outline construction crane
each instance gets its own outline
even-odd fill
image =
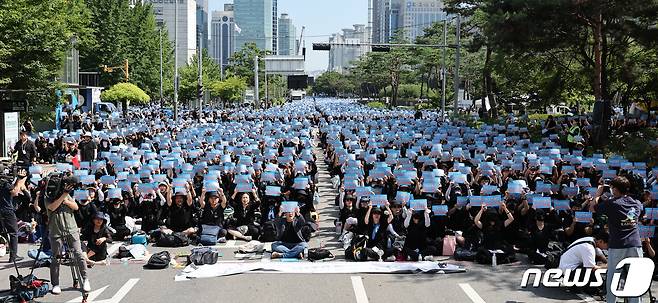
[[[305,27],[306,26],[302,26],[301,33],[298,45],[297,44],[296,55],[303,55],[300,52],[302,48],[303,42],[303,38]]]

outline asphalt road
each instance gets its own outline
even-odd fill
[[[181,269],[147,270],[142,269],[143,262],[132,262],[124,263],[116,259],[113,264],[106,266],[96,266],[88,271],[93,290],[89,301],[107,303],[130,302],[287,302],[299,301],[323,303],[348,302],[461,302],[474,303],[491,302],[595,302],[594,298],[569,293],[561,289],[523,289],[519,287],[522,275],[527,266],[524,262],[510,265],[501,265],[495,268],[465,262],[461,264],[467,268],[467,272],[455,274],[305,274],[249,273],[223,277],[174,282],[174,277]],[[320,166],[319,186],[321,202],[318,206],[321,221],[320,230],[310,243],[311,247],[316,247],[323,241],[339,260],[344,255],[336,245],[337,236],[332,224],[338,209],[334,204],[335,192],[332,188],[322,158],[321,150],[316,149]],[[72,283],[68,268],[62,268],[61,277],[63,293],[57,296],[51,295],[38,299],[38,302],[80,302],[80,292],[70,288]],[[7,256],[0,259],[0,289],[9,289],[9,275],[15,274],[13,267],[6,262]],[[217,245],[222,255],[220,262],[235,260],[234,252],[241,241]],[[38,268],[34,273],[41,278],[49,278],[48,268]],[[20,244],[21,255],[25,256],[27,250],[38,246]],[[21,274],[28,274],[31,262],[23,261]],[[173,253],[189,253],[189,248],[169,249]],[[149,246],[148,250],[152,253],[163,249]],[[246,262],[261,262],[257,259]]]

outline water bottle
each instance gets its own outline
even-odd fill
[[[495,251],[492,256],[492,267],[497,267],[497,262],[496,255]]]

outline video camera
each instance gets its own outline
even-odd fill
[[[45,197],[49,200],[53,200],[57,198],[63,194],[65,187],[69,185],[73,186],[73,190],[77,188],[80,181],[78,177],[69,172],[54,172],[46,177],[46,182]]]

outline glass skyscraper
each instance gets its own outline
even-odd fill
[[[245,43],[254,42],[258,48],[273,51],[274,47],[273,41],[277,40],[274,34],[277,29],[273,27],[274,20],[273,13],[274,5],[273,0],[234,0],[234,11],[235,23],[238,29],[235,37],[236,49],[241,49]]]
[[[284,13],[278,21],[278,27],[279,31],[278,40],[278,47],[279,55],[296,55],[296,29],[288,15]]]

